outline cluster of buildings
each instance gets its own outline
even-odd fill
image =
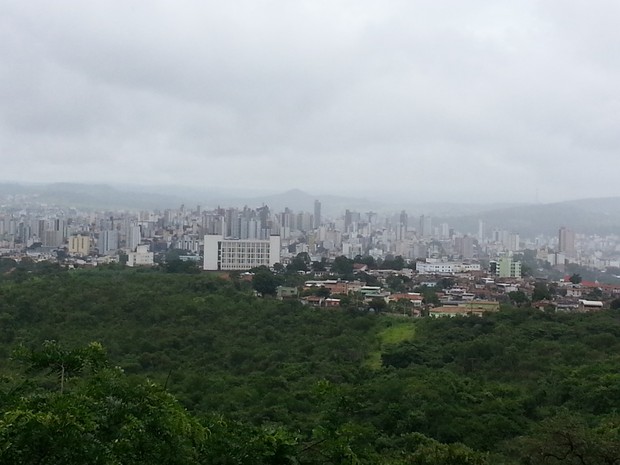
[[[379,284],[370,286],[359,280],[347,281],[326,277],[307,281],[302,289],[280,289],[281,296],[301,298],[310,305],[339,307],[341,295],[357,295],[366,303],[384,301],[388,305],[404,305],[412,313],[428,312],[432,316],[472,314],[495,310],[508,299],[511,292],[520,292],[532,299],[535,283],[533,278],[522,276],[523,268],[519,257],[526,248],[534,252],[536,260],[560,271],[570,263],[601,269],[620,266],[620,236],[584,236],[562,226],[555,237],[521,238],[517,233],[496,229],[488,232],[481,220],[475,233],[462,233],[428,215],[412,218],[404,211],[392,214],[346,210],[340,216],[323,215],[321,202],[316,200],[311,211],[295,212],[288,208],[276,213],[265,205],[255,208],[185,208],[144,211],[93,211],[34,204],[20,205],[0,205],[0,257],[59,260],[66,264],[87,266],[120,261],[129,266],[151,266],[174,250],[178,259],[194,261],[206,271],[246,271],[262,266],[273,268],[278,264],[286,266],[302,253],[314,262],[332,263],[336,257],[358,258],[354,271],[374,276]],[[574,284],[562,279],[553,286],[561,291],[539,305],[564,310],[598,308],[610,299],[620,297],[620,288],[587,282]],[[446,276],[455,281],[451,287],[438,289],[439,304],[426,305],[421,294],[414,291],[414,287],[433,288]],[[372,269],[358,261],[363,256],[380,262],[400,256],[408,267],[401,270]],[[392,276],[400,276],[409,283],[405,291],[392,289],[386,284]],[[323,295],[314,293],[318,286],[329,291]]]
[[[361,278],[350,280],[329,278],[308,280],[298,288],[279,288],[277,297],[299,299],[302,303],[317,307],[339,307],[346,298],[348,306],[365,306],[372,309],[380,301],[385,302],[382,306],[393,312],[414,316],[448,317],[459,316],[480,316],[485,313],[499,311],[501,304],[530,305],[543,311],[572,312],[586,312],[608,308],[613,301],[620,300],[620,285],[609,285],[587,281],[575,283],[568,275],[554,282],[532,278],[500,278],[490,270],[473,269],[431,274],[425,274],[406,268],[402,270],[367,270],[363,273],[375,277],[375,285],[367,285]],[[401,277],[406,286],[399,284],[400,289],[394,289],[390,277]]]
[[[152,265],[157,256],[173,250],[179,251],[178,256],[200,262],[205,270],[242,271],[263,265],[272,268],[277,262],[286,265],[300,253],[306,253],[313,261],[332,260],[341,255],[351,259],[361,256],[370,257],[377,260],[398,256],[410,262],[415,261],[419,274],[436,274],[486,270],[498,278],[520,278],[522,271],[517,255],[527,249],[534,250],[537,258],[559,269],[571,263],[602,269],[620,266],[620,236],[582,236],[563,226],[555,237],[521,238],[518,233],[499,229],[489,230],[481,220],[475,232],[459,232],[444,221],[438,221],[429,215],[410,217],[406,211],[395,213],[360,212],[347,209],[341,215],[329,216],[322,214],[322,203],[316,199],[310,211],[294,211],[288,208],[278,212],[272,211],[266,204],[256,208],[245,207],[187,208],[183,205],[174,209],[143,211],[91,211],[42,205],[36,203],[0,205],[0,255],[19,257],[27,255],[37,259],[62,259],[91,264],[121,260],[131,266]]]

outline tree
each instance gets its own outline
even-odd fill
[[[278,276],[275,276],[272,272],[267,269],[261,268],[256,270],[252,279],[252,285],[255,290],[260,294],[264,296],[267,295],[276,295],[277,291],[277,287],[280,285],[281,281]]]
[[[603,297],[603,293],[602,289],[598,288],[594,288],[585,296],[588,298],[594,300],[599,300]]]
[[[377,266],[375,259],[371,256],[367,256],[357,255],[354,259],[354,263],[364,264],[368,266],[369,269],[375,269]]]
[[[387,304],[385,300],[381,298],[377,297],[374,297],[369,304],[369,308],[373,309],[377,312],[382,312],[387,308]]]
[[[526,305],[529,301],[529,300],[526,294],[522,291],[512,291],[508,293],[508,296],[513,304],[519,307]]]
[[[45,341],[41,350],[37,351],[28,349],[21,345],[13,354],[13,358],[21,362],[27,366],[29,371],[45,371],[49,374],[53,373],[58,377],[60,393],[64,393],[66,381],[70,378],[76,376],[83,372],[88,367],[96,371],[107,365],[107,360],[102,346],[98,343],[92,343],[84,348],[69,350],[64,348],[56,341]]]
[[[326,271],[326,265],[325,267],[326,262],[326,258],[322,257],[321,261],[313,261],[311,265],[312,271],[319,272]]]
[[[323,298],[329,297],[331,293],[330,289],[323,286],[321,286],[317,288],[314,294],[320,297],[325,297]]]
[[[552,297],[547,284],[541,282],[537,282],[534,287],[532,295],[532,301],[551,300]]]
[[[294,272],[302,271],[304,272],[308,271],[310,266],[312,262],[307,252],[301,252],[295,257],[287,267],[287,271]]]
[[[129,258],[127,254],[123,252],[119,252],[119,264],[123,265],[124,267],[127,263]]]
[[[380,282],[378,278],[365,272],[358,272],[360,273],[356,273],[356,277],[362,281],[368,286],[380,286]]]
[[[3,414],[0,418],[0,463],[33,463],[45,465],[62,464],[80,464],[113,465],[124,463],[144,465],[156,463],[181,464],[200,462],[208,431],[187,413],[170,394],[151,382],[131,382],[119,368],[110,369],[102,347],[96,342],[84,348],[68,350],[55,343],[48,343],[39,351],[30,351],[30,366],[52,366],[55,373],[59,367],[73,366],[75,375],[86,361],[96,362],[97,367],[88,373],[82,371],[82,376],[69,391],[47,391],[41,386],[37,387],[33,381],[23,384],[30,389],[4,399]]]
[[[426,286],[421,286],[416,289],[416,292],[422,293],[423,299],[424,304],[440,305],[440,301],[434,288]]]
[[[523,446],[521,454],[527,462],[536,465],[550,464],[585,465],[606,465],[620,463],[620,419],[615,416],[610,417],[593,426],[588,424],[581,418],[567,412],[562,412],[556,416],[545,420],[536,428],[534,435],[521,441]]]
[[[437,283],[437,287],[440,289],[448,289],[452,288],[455,284],[455,280],[452,278],[446,277],[442,277]]]
[[[342,255],[335,258],[331,268],[331,271],[336,274],[343,275],[348,275],[352,274],[353,270],[353,261],[349,259],[346,256]]]
[[[409,457],[408,463],[414,463],[420,465],[488,465],[490,462],[487,454],[479,453],[460,443],[444,444],[427,437],[419,433],[413,433],[408,435],[408,441],[413,444],[409,446],[415,450]]]
[[[403,257],[399,255],[395,257],[388,255],[381,264],[380,268],[384,269],[401,270],[404,268],[405,264]]]
[[[16,268],[18,265],[16,261],[12,259],[8,258],[0,258],[0,273],[4,274]]]
[[[198,262],[189,260],[182,260],[177,258],[175,259],[167,260],[164,265],[164,268],[167,273],[179,273],[198,274],[201,270],[198,265]]]
[[[390,276],[386,278],[386,283],[389,289],[393,292],[403,292],[406,290],[403,279],[401,276]]]
[[[582,278],[580,274],[576,273],[574,273],[570,276],[569,280],[571,283],[576,285],[581,283],[582,282]]]

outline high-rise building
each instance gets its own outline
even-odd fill
[[[66,229],[64,220],[60,219],[55,219],[50,221],[48,228],[44,232],[42,239],[43,245],[47,247],[57,247],[61,246],[64,242],[65,238]],[[16,234],[15,230],[12,234]]]
[[[420,215],[419,226],[419,235],[423,237],[428,237],[432,235],[432,220],[430,216],[428,216],[422,215],[421,217]]]
[[[478,240],[481,244],[483,242],[485,235],[485,226],[483,220],[479,220],[478,223]]]
[[[141,242],[141,230],[140,226],[133,225],[129,227],[127,234],[127,241],[126,245],[128,249],[133,252]]]
[[[450,237],[450,231],[449,224],[447,223],[442,223],[440,226],[440,234],[443,239],[451,238]]]
[[[565,227],[561,227],[559,230],[558,252],[562,253],[566,253],[568,255],[575,255],[575,232]]]
[[[352,219],[353,214],[354,213],[347,209],[345,210],[344,223],[344,230],[346,233],[353,222],[353,217]]]
[[[314,203],[314,229],[317,229],[321,224],[321,203],[319,200],[315,200]]]
[[[119,238],[118,231],[114,230],[102,230],[99,235],[98,247],[100,255],[108,255],[112,254],[118,250],[119,246]]]
[[[405,232],[408,228],[408,216],[405,210],[402,210],[400,214],[399,220],[401,225],[403,225],[405,228]]]
[[[455,238],[455,247],[458,254],[464,259],[472,259],[474,256],[474,241],[472,237],[468,236],[460,237]]]
[[[508,244],[507,249],[510,251],[516,251],[520,250],[520,238],[519,234],[515,233],[511,233],[508,238]]]

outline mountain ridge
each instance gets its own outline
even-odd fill
[[[66,207],[78,207],[98,209],[151,209],[174,208],[184,204],[197,203],[205,208],[255,206],[268,205],[273,212],[283,211],[287,207],[296,212],[305,211],[313,213],[315,200],[320,200],[323,218],[341,216],[346,209],[362,213],[370,211],[394,215],[405,209],[410,218],[410,226],[414,227],[416,215],[430,215],[435,225],[445,222],[457,230],[466,233],[477,233],[479,220],[483,221],[487,230],[498,229],[509,230],[528,237],[537,234],[556,234],[559,227],[565,226],[579,233],[591,234],[596,233],[603,234],[618,233],[620,229],[620,197],[587,198],[540,204],[532,204],[444,202],[423,202],[408,198],[404,195],[397,198],[376,200],[364,198],[325,194],[314,195],[300,189],[290,189],[283,192],[253,192],[231,189],[224,191],[169,186],[147,187],[116,186],[107,184],[62,183],[34,184],[7,182],[0,182],[0,197],[23,196],[37,202]]]

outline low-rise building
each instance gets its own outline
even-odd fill
[[[445,317],[468,316],[483,316],[484,311],[479,309],[471,310],[469,308],[462,306],[441,306],[429,310],[429,316],[434,317]]]
[[[416,262],[416,271],[420,274],[450,274],[471,272],[476,271],[480,271],[481,268],[479,263],[448,262],[440,261],[435,261],[426,259],[428,261],[420,261]]]
[[[204,240],[204,270],[209,270],[213,271],[218,270],[230,271],[237,270],[242,271],[261,266],[272,267],[280,261],[280,236],[270,236],[268,240],[248,239],[226,239],[221,235],[205,235]]]
[[[154,253],[149,251],[148,245],[138,245],[135,252],[129,252],[127,255],[127,266],[131,267],[142,266],[153,266],[154,262]]]

